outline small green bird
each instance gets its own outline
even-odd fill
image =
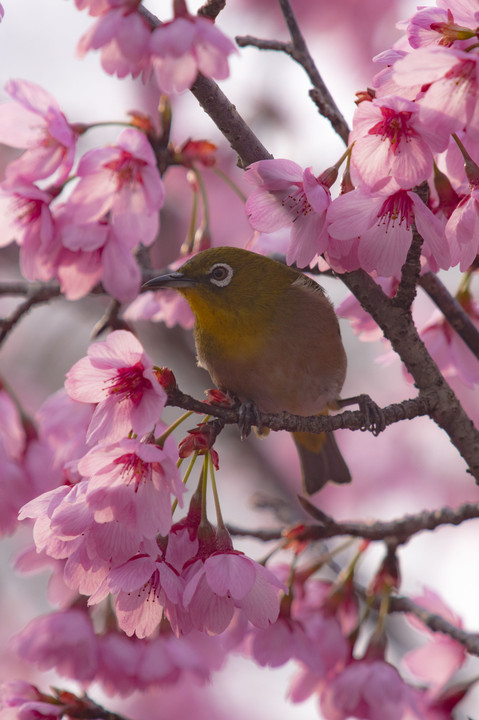
[[[237,396],[241,401],[253,403],[260,411],[272,413],[287,412],[303,416],[327,414],[328,408],[336,408],[345,377],[347,361],[334,308],[321,287],[311,279],[297,270],[261,255],[233,247],[218,247],[199,252],[175,272],[155,278],[146,284],[147,289],[173,288],[182,294],[191,306],[196,319],[194,333],[199,365],[207,370],[216,386]],[[332,433],[293,433],[301,461],[304,487],[308,495],[316,492],[328,481],[346,484],[352,478]]]

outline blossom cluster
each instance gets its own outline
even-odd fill
[[[87,33],[79,40],[78,53],[82,58],[89,50],[101,50],[101,65],[107,73],[123,77],[127,75],[142,76],[145,82],[153,76],[161,92],[167,94],[180,93],[192,86],[199,72],[208,77],[223,79],[229,76],[228,56],[235,51],[235,45],[214,24],[210,18],[190,15],[183,0],[174,2],[174,18],[157,26],[153,29],[139,10],[141,0],[107,0],[100,2],[93,0],[74,0],[78,9],[88,8],[90,15],[98,18]]]
[[[140,117],[119,134],[115,144],[90,150],[77,159],[78,139],[89,129],[88,125],[69,122],[56,101],[46,90],[28,80],[9,80],[4,89],[13,101],[0,105],[0,142],[25,151],[7,166],[5,181],[0,184],[0,248],[14,241],[20,246],[20,269],[27,280],[59,280],[63,292],[70,301],[81,298],[100,282],[108,293],[122,303],[137,298],[141,283],[141,273],[134,255],[140,246],[150,246],[159,234],[159,212],[163,205],[165,192],[155,153],[148,137],[149,120],[143,128]],[[91,49],[100,49],[104,70],[121,76],[141,74],[146,82],[154,76],[162,93],[182,92],[193,84],[198,72],[221,79],[229,75],[228,57],[235,47],[208,18],[189,15],[184,2],[176,2],[174,19],[152,29],[140,12],[140,0],[106,0],[101,2],[76,0],[77,9],[87,9],[97,19],[92,28],[80,41],[78,50],[81,56]],[[186,148],[180,161],[187,165],[191,160]]]
[[[33,620],[12,641],[18,655],[43,670],[52,669],[84,686],[99,682],[108,693],[125,695],[193,677],[202,684],[223,664],[229,652],[243,652],[261,666],[278,667],[292,660],[298,672],[288,692],[293,703],[315,695],[323,717],[330,720],[358,717],[373,720],[446,720],[468,690],[467,682],[453,693],[449,684],[465,661],[465,649],[450,637],[429,633],[419,621],[409,620],[426,636],[423,647],[404,656],[401,673],[388,661],[383,642],[356,643],[363,622],[352,581],[323,581],[296,557],[292,566],[261,564],[236,549],[220,518],[215,528],[206,517],[204,486],[219,462],[210,425],[201,422],[178,446],[162,415],[174,377],[158,369],[132,333],[117,329],[103,341],[95,342],[67,375],[64,389],[47,399],[33,422],[22,414],[6,388],[0,387],[0,535],[11,533],[20,521],[33,526],[33,543],[15,562],[22,573],[50,569],[50,598],[59,610]],[[420,9],[406,25],[407,40],[379,58],[387,65],[358,104],[347,153],[348,171],[338,198],[330,193],[342,161],[318,176],[290,160],[259,161],[244,174],[253,188],[245,207],[252,227],[261,234],[290,229],[286,260],[303,267],[326,260],[337,273],[363,267],[392,297],[416,227],[423,239],[422,262],[424,271],[457,266],[467,272],[479,249],[477,174],[478,151],[477,32],[479,13],[473,0],[438,0],[438,8]],[[55,99],[37,84],[12,79],[5,88],[13,101],[0,106],[0,142],[24,151],[8,165],[0,191],[0,247],[15,241],[20,249],[21,270],[28,280],[57,281],[68,300],[80,299],[101,282],[105,291],[120,302],[135,302],[140,317],[192,324],[181,305],[165,300],[160,313],[151,292],[137,298],[142,280],[136,252],[156,241],[165,192],[150,132],[139,121],[121,132],[113,145],[89,150],[78,158],[79,139],[89,127],[68,121]],[[139,0],[74,0],[95,19],[78,46],[79,55],[98,49],[105,72],[142,78],[163,93],[179,93],[192,86],[198,74],[225,79],[233,45],[208,18],[191,16],[181,0],[174,1],[174,18],[153,27]],[[422,337],[445,375],[458,375],[469,387],[479,382],[479,362],[442,318],[430,318]],[[31,685],[19,683],[0,688],[0,716],[60,716],[65,705]],[[182,147],[182,165],[211,164],[213,146],[190,141]],[[376,325],[349,299],[341,311],[365,337],[377,337]],[[461,622],[434,593],[426,590],[415,602],[460,628]],[[191,495],[179,472],[183,458],[204,462],[199,489]],[[458,300],[479,328],[479,310],[466,284]],[[424,203],[413,189],[427,183],[429,196]]]
[[[479,252],[479,154],[477,142],[479,135],[478,109],[479,55],[477,44],[478,9],[476,3],[439,0],[437,8],[421,8],[404,25],[407,34],[396,46],[376,59],[387,67],[378,73],[370,90],[360,96],[349,138],[347,181],[343,182],[342,193],[333,199],[330,190],[338,175],[338,164],[316,177],[310,167],[305,170],[291,160],[266,160],[253,163],[246,172],[246,178],[254,187],[246,203],[246,210],[252,227],[260,233],[272,233],[282,228],[291,229],[285,260],[301,267],[327,262],[336,272],[365,269],[381,284],[396,288],[410,247],[415,227],[422,239],[422,273],[458,266],[462,272],[473,271],[473,263]],[[446,376],[457,377],[470,388],[479,381],[479,360],[438,312],[422,328],[421,335],[430,352]],[[358,315],[362,317],[368,328],[376,326],[352,297],[340,311],[358,327]],[[479,328],[477,303],[468,288],[457,298],[474,325]],[[261,235],[254,245],[260,249],[268,242]],[[422,199],[414,190],[423,185]]]
[[[387,67],[376,76],[372,89],[359,98],[349,139],[350,162],[348,182],[339,198],[331,199],[330,188],[337,176],[336,166],[315,177],[310,167],[305,170],[289,160],[269,160],[256,162],[247,170],[246,177],[255,188],[247,201],[246,209],[254,229],[268,233],[283,227],[292,227],[287,260],[305,268],[324,254],[331,267],[340,272],[360,268],[384,277],[399,277],[411,242],[414,223],[423,239],[423,254],[428,267],[434,271],[460,265],[461,270],[467,270],[479,250],[477,187],[477,169],[465,171],[459,162],[458,140],[473,161],[477,160],[478,112],[478,53],[476,42],[478,15],[476,4],[440,0],[438,8],[420,9],[407,24],[408,47],[402,39],[397,48],[376,58]],[[430,198],[426,204],[412,190],[423,183],[428,183]],[[438,167],[447,173],[447,187],[438,186]]]
[[[405,669],[424,687],[407,683],[376,647],[358,657],[353,653],[360,620],[359,606],[352,583],[331,583],[282,565],[267,568],[235,549],[224,526],[213,527],[205,516],[201,489],[192,494],[186,514],[174,518],[175,507],[182,509],[186,490],[179,473],[178,455],[189,458],[194,447],[208,458],[213,438],[202,424],[178,448],[161,417],[174,378],[170,371],[157,369],[137,339],[127,331],[113,331],[105,341],[95,342],[67,374],[64,390],[49,400],[38,416],[38,436],[28,438],[6,391],[1,392],[0,416],[7,440],[0,447],[11,455],[8,467],[21,478],[28,466],[41,464],[50,479],[48,487],[35,486],[27,477],[2,511],[3,531],[11,531],[20,504],[19,520],[33,520],[33,545],[17,557],[17,570],[28,572],[51,569],[50,596],[60,609],[34,619],[12,640],[17,655],[44,670],[51,669],[86,686],[99,681],[108,693],[126,695],[192,677],[201,683],[222,666],[229,652],[242,652],[262,666],[279,667],[292,659],[299,671],[289,691],[295,703],[317,692],[321,710],[327,720],[347,717],[366,708],[372,720],[380,706],[383,718],[394,720],[408,712],[413,720],[429,717],[426,713],[443,707],[443,689],[465,660],[465,650],[454,640],[432,636],[425,647],[404,657]],[[35,703],[51,702],[34,687],[7,684],[0,693],[0,707],[36,707]],[[461,624],[432,592],[417,601]],[[441,658],[442,676],[425,672],[432,656]],[[210,401],[225,402],[222,393],[214,392]]]

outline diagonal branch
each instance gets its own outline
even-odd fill
[[[241,47],[253,46],[259,49],[272,50],[284,52],[301,65],[307,74],[313,86],[309,94],[317,106],[321,115],[330,121],[333,128],[346,144],[348,143],[349,129],[347,123],[323,80],[311,55],[288,0],[278,0],[289,31],[291,42],[270,41],[249,36],[240,36],[235,38],[237,43]]]
[[[419,605],[407,597],[393,597],[390,598],[390,604],[389,608],[391,612],[410,613],[414,615],[433,631],[445,634],[457,641],[471,654],[479,656],[479,635],[476,633],[470,633],[454,625],[438,614],[432,613]]]
[[[479,358],[479,331],[473,323],[471,319],[459,302],[450,293],[438,277],[431,272],[427,272],[420,277],[418,283],[433,301],[443,314],[447,321],[460,336],[474,354]]]
[[[11,331],[22,318],[25,315],[36,305],[45,303],[54,298],[61,296],[61,291],[59,286],[55,285],[45,285],[41,286],[22,283],[8,283],[2,286],[0,294],[7,295],[26,295],[26,299],[17,306],[10,316],[0,320],[0,345],[5,340]]]

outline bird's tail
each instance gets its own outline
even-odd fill
[[[303,432],[293,432],[292,435],[298,450],[301,466],[304,491],[309,495],[316,493],[329,481],[341,484],[350,482],[352,478],[348,467],[337,445],[332,431],[318,434]]]

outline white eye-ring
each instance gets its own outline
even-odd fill
[[[214,263],[209,269],[208,274],[211,283],[219,287],[223,287],[227,286],[230,282],[232,278],[234,273],[233,268],[229,265],[225,263]]]

